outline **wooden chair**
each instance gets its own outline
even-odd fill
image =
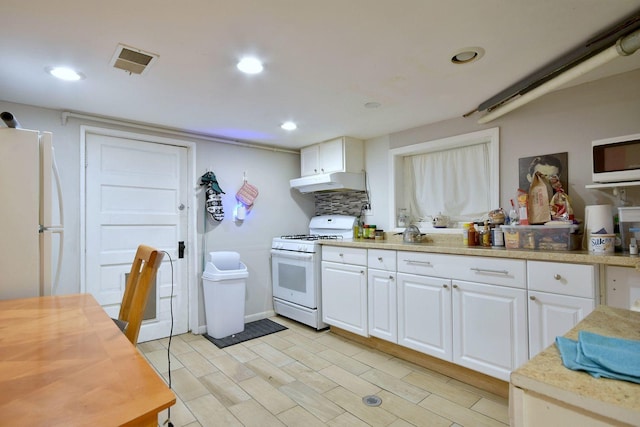
[[[152,247],[144,245],[140,245],[137,250],[126,285],[118,318],[114,320],[118,325],[132,344],[136,345],[145,309],[154,278],[163,258],[163,253]]]

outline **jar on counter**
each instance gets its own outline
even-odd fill
[[[368,238],[371,239],[375,239],[376,233],[376,225],[374,224],[370,224],[369,227]]]
[[[368,239],[369,237],[369,225],[365,224],[362,228],[362,238],[364,239]]]
[[[469,229],[471,224],[469,223],[464,223],[463,226],[463,245],[465,246],[469,246]]]
[[[384,235],[384,230],[378,229],[376,229],[375,234],[375,240],[384,240],[385,236]]]
[[[409,219],[408,213],[406,208],[403,208],[399,210],[397,221],[398,223],[398,227],[405,227],[408,225]]]

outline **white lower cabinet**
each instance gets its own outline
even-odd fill
[[[368,270],[368,321],[369,335],[374,336],[397,344],[397,317],[396,262],[396,251],[390,250],[369,249],[367,258]]]
[[[527,270],[528,281],[529,345],[529,357],[531,358],[550,345],[554,343],[556,337],[564,335],[594,309],[596,304],[596,288],[598,273],[597,266],[540,261],[528,261]]]
[[[451,281],[446,279],[403,273],[397,273],[398,299],[398,344],[437,357],[452,361],[452,332],[451,309]]]
[[[453,362],[466,367],[509,382],[510,372],[528,360],[526,298],[526,290],[523,289],[452,280]]]
[[[411,252],[398,252],[398,344],[441,358],[503,380],[508,381],[510,372],[528,359],[526,297],[526,266],[525,261]],[[424,274],[437,274],[443,277],[428,276]]]
[[[369,335],[374,336],[392,342],[397,343],[397,313],[396,290],[396,273],[382,270],[368,269],[368,319]]]
[[[324,247],[323,251],[322,272],[322,293],[323,321],[328,324],[362,336],[368,336],[367,313],[367,286],[366,249],[341,248],[333,247]]]
[[[554,343],[556,337],[565,334],[594,309],[594,301],[590,299],[533,291],[529,291],[528,309],[529,313],[529,357],[531,358],[550,345]]]

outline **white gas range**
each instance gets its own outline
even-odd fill
[[[341,240],[351,240],[353,235],[353,227],[356,222],[356,217],[343,215],[324,215],[311,218],[309,226],[309,234],[301,235],[288,235],[274,238],[272,242],[271,256],[272,260],[272,277],[274,304],[274,311],[281,315],[311,326],[319,330],[328,327],[322,320],[320,267],[321,269],[321,246],[319,242],[326,239]]]

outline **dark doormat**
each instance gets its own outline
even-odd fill
[[[212,337],[205,333],[204,337],[214,344],[219,348],[223,348],[260,337],[284,330],[289,329],[284,326],[268,319],[262,319],[257,321],[246,323],[245,326],[244,331],[230,336],[218,339]]]

